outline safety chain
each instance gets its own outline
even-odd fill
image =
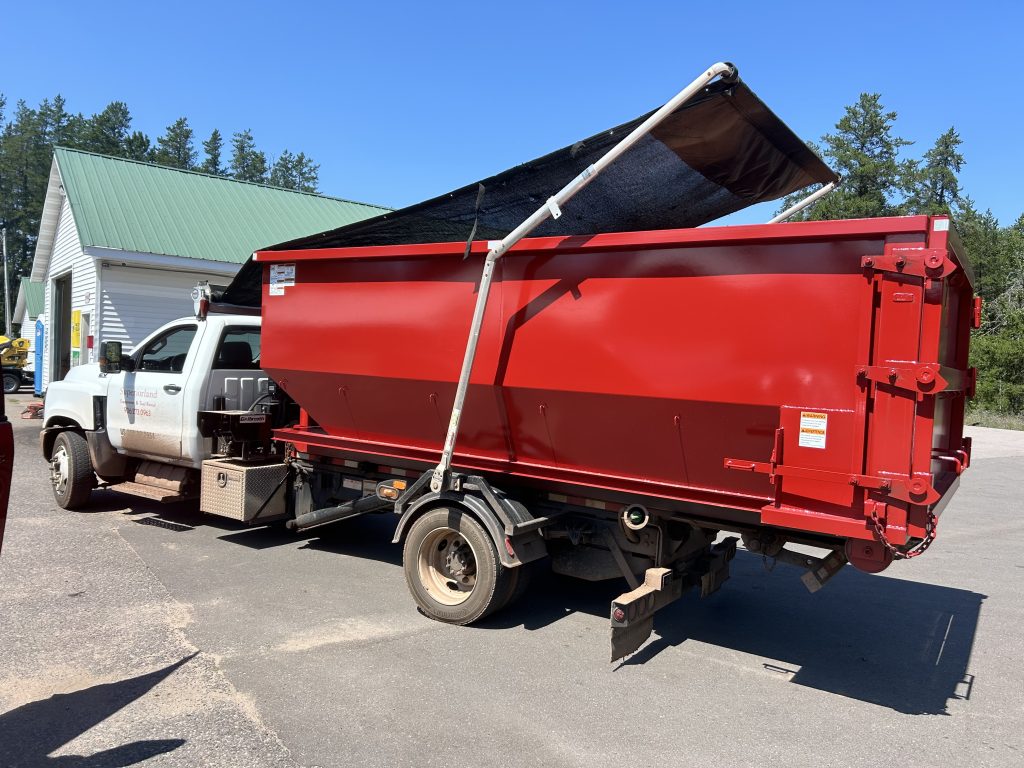
[[[889,542],[885,534],[883,525],[879,519],[877,511],[873,509],[871,519],[874,530],[881,544],[893,555],[894,559],[911,559],[924,553],[935,539],[937,534],[937,519],[933,512],[929,509],[925,530],[925,538],[914,548],[907,551],[899,550]]]

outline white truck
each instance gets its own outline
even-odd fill
[[[129,356],[120,357],[120,344],[104,343],[100,363],[74,367],[64,380],[50,384],[46,392],[41,445],[44,456],[50,463],[53,491],[59,506],[68,509],[82,508],[99,482],[113,490],[162,501],[199,497],[201,463],[214,452],[213,439],[201,436],[197,423],[197,412],[206,409],[248,411],[268,397],[269,378],[260,370],[260,316],[212,314],[202,321],[186,318],[167,323],[141,342]]]

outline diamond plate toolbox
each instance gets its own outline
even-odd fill
[[[201,511],[249,523],[259,512],[259,520],[274,518],[286,514],[286,485],[281,482],[287,473],[287,464],[279,463],[255,465],[228,459],[211,459],[203,462],[201,481]]]

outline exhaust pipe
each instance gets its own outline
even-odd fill
[[[394,502],[380,499],[376,495],[372,495],[348,502],[338,506],[315,510],[297,516],[293,519],[286,522],[286,528],[298,532],[344,519],[379,510],[388,506],[392,506]]]

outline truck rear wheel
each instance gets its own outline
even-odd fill
[[[446,623],[463,625],[475,622],[503,606],[509,600],[511,573],[500,562],[493,542],[481,524],[471,516],[455,508],[440,508],[429,511],[414,521],[406,538],[403,553],[403,565],[407,583],[417,605],[430,617]]]
[[[19,375],[5,371],[3,374],[3,390],[5,394],[11,394],[16,393],[19,391],[21,384],[21,380]]]
[[[51,455],[50,465],[52,486],[55,499],[60,507],[70,510],[79,509],[88,502],[95,480],[87,445],[85,438],[79,433],[72,431],[64,431],[57,436]]]

